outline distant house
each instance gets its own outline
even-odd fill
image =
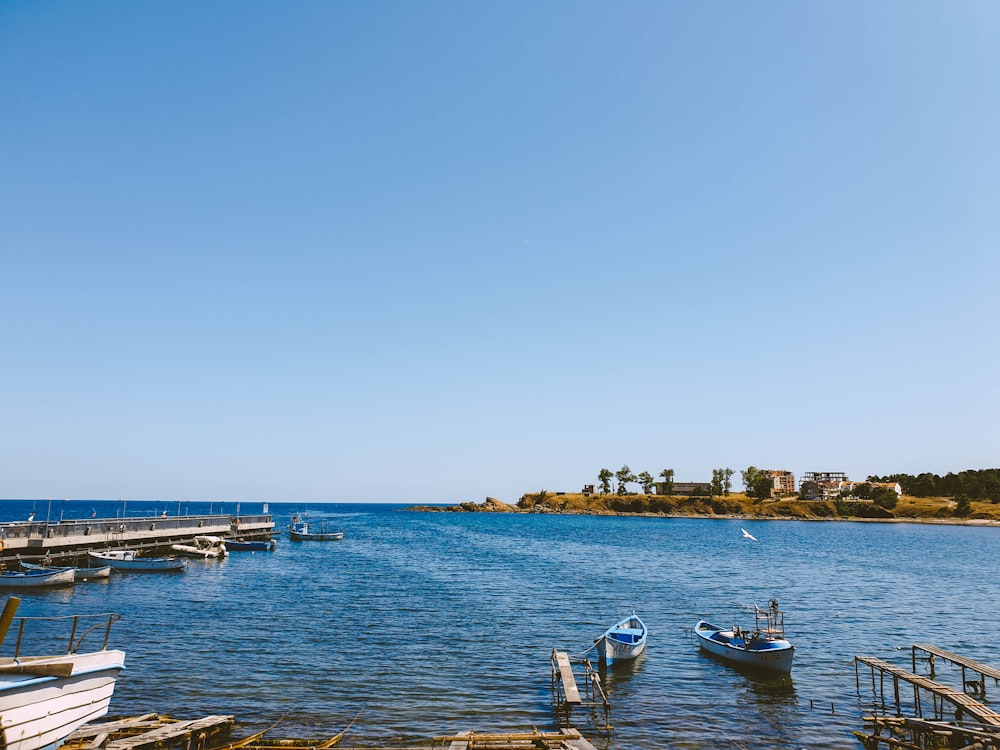
[[[595,485],[591,484],[583,485],[582,492],[583,495],[587,496],[595,494]]]
[[[882,487],[892,489],[898,497],[902,497],[902,489],[900,484],[896,482],[870,482],[849,481],[841,483],[838,493],[846,490],[851,494],[859,486],[863,484],[868,484],[873,488]]]
[[[672,495],[709,495],[711,490],[711,484],[707,482],[674,482],[672,488]],[[666,483],[658,482],[654,484],[655,495],[666,495]]]

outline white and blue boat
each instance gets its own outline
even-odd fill
[[[89,628],[81,636],[76,629],[76,621],[90,616],[78,615],[73,618],[74,628],[68,653],[38,656],[21,654],[21,634],[14,649],[15,656],[0,658],[0,746],[8,750],[55,750],[77,728],[107,713],[118,674],[124,667],[124,651],[107,649],[107,640],[111,625],[121,617],[113,615],[92,616],[107,620],[107,624]],[[2,642],[14,618],[19,599],[10,596],[0,617],[0,642]],[[104,633],[104,643],[87,652],[79,651],[80,643],[87,634],[99,638]],[[59,620],[63,618],[22,618],[21,630],[27,620]]]
[[[610,667],[615,661],[634,659],[640,655],[646,646],[647,634],[646,624],[634,613],[610,627],[596,642],[597,647],[601,661]]]
[[[754,606],[755,618],[755,629],[748,631],[735,624],[732,628],[723,628],[700,619],[694,629],[701,649],[730,663],[744,667],[782,673],[790,673],[794,654],[794,647],[784,636],[784,614],[779,610],[777,600],[772,598],[767,609]]]

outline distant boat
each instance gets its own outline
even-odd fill
[[[344,536],[344,532],[339,530],[329,530],[325,521],[321,522],[318,528],[310,526],[310,522],[293,518],[292,522],[288,527],[289,538],[294,541],[337,541],[342,540]]]
[[[50,750],[58,747],[77,728],[107,713],[118,673],[124,668],[124,651],[106,649],[106,644],[96,651],[79,653],[80,641],[71,641],[72,650],[66,654],[50,656],[19,656],[15,658],[0,658],[0,745],[7,750]],[[1,641],[14,617],[19,600],[10,596],[3,611]],[[107,626],[91,628],[84,635],[109,632],[111,624],[118,619],[118,615],[100,615],[108,619]]]
[[[68,585],[73,584],[75,580],[74,569],[69,567],[53,568],[29,569],[21,571],[5,571],[0,574],[0,587],[11,589],[30,589]]]
[[[183,570],[186,563],[185,558],[167,557],[163,558],[139,556],[135,550],[126,550],[109,550],[101,552],[88,551],[89,560],[96,561],[103,565],[110,565],[114,570],[132,572],[155,572],[178,571]]]
[[[636,658],[645,649],[647,637],[647,628],[641,619],[634,613],[612,626],[595,642],[601,659],[606,665],[611,665],[616,661]]]
[[[767,609],[760,609],[755,605],[755,628],[748,632],[737,625],[730,629],[720,627],[703,620],[698,621],[694,629],[701,649],[734,664],[752,668],[784,673],[790,673],[794,654],[794,646],[784,638],[784,615],[778,608],[777,600],[772,599]]]
[[[251,540],[227,539],[225,542],[227,550],[231,552],[242,551],[273,551],[277,545],[273,539],[261,540]]]
[[[195,536],[191,544],[177,543],[170,545],[170,549],[185,556],[202,559],[220,559],[226,557],[228,553],[226,542],[222,538],[217,536],[200,535]]]

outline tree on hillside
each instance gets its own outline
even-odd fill
[[[734,473],[733,470],[727,468],[713,469],[713,474],[711,484],[712,495],[729,496],[731,489],[731,478]]]
[[[760,500],[770,497],[773,486],[773,480],[764,472],[751,465],[741,473],[747,496]]]
[[[799,491],[799,497],[803,499],[817,498],[822,496],[822,491],[817,482],[810,480],[801,483]]]
[[[609,470],[603,467],[598,474],[598,478],[600,483],[602,494],[611,494],[611,481],[614,477],[614,474]]]
[[[675,473],[673,469],[665,469],[658,474],[663,480],[664,489],[663,494],[669,496],[673,494],[674,478]]]
[[[627,464],[615,473],[615,475],[618,481],[617,494],[627,494],[626,485],[629,483],[638,481]]]
[[[654,485],[654,477],[647,471],[643,471],[636,477],[641,486],[644,494],[648,495],[653,493]]]
[[[969,497],[963,493],[954,498],[956,505],[953,511],[953,515],[957,517],[968,517],[972,512],[971,502]]]
[[[875,505],[891,510],[897,506],[899,498],[896,492],[892,488],[881,486],[871,488],[870,498]]]
[[[721,496],[723,493],[723,488],[722,469],[712,469],[712,477],[710,487],[711,496]]]

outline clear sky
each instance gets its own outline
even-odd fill
[[[676,472],[677,481],[708,481],[712,468],[769,468],[873,474],[959,471],[1000,466],[1000,3],[982,0],[688,2],[241,0],[0,1],[0,497],[445,502],[518,499],[526,491],[577,491],[603,468]]]

